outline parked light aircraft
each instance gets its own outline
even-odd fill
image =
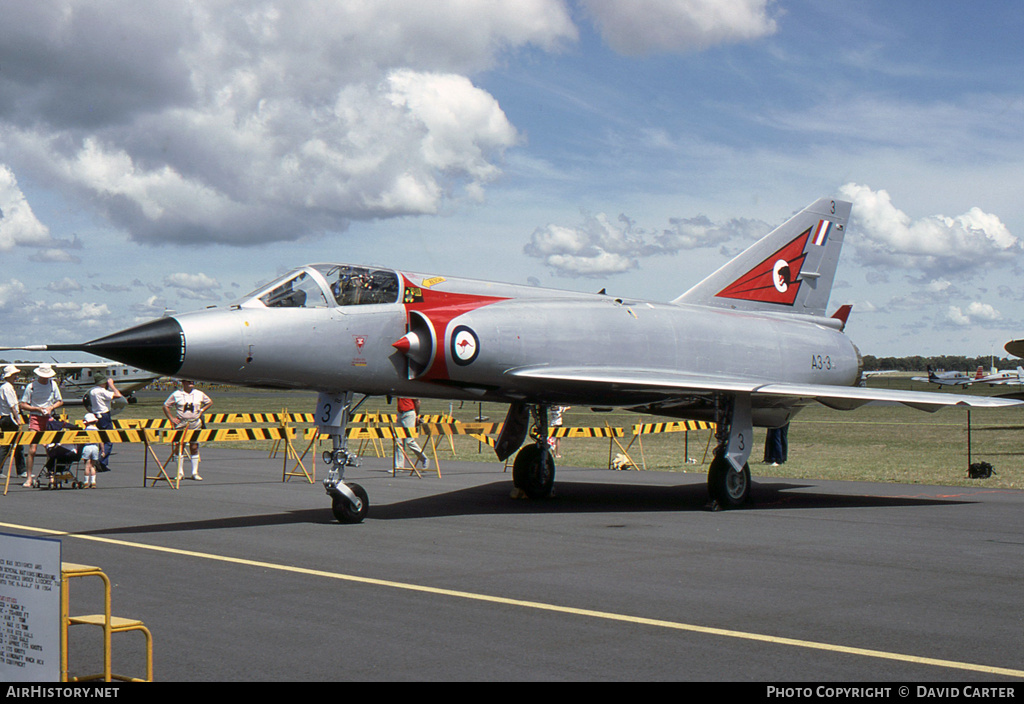
[[[964,388],[983,379],[984,375],[983,367],[978,366],[975,375],[971,376],[965,373],[954,371],[947,372],[943,371],[937,372],[928,367],[928,377],[912,377],[912,381],[924,382],[935,384],[942,386],[949,386],[958,385]]]
[[[132,394],[159,379],[161,375],[124,364],[103,362],[72,363],[64,362],[53,362],[49,365],[57,372],[62,392],[84,393],[98,384],[97,379],[112,378],[119,391],[131,402],[135,401]],[[25,374],[30,374],[41,362],[16,362],[12,365],[17,367]]]
[[[978,379],[976,383],[984,383],[990,385],[1024,385],[1024,368],[1020,366],[1013,370],[997,370]]]
[[[714,505],[736,507],[749,499],[752,427],[780,427],[811,402],[848,410],[875,401],[897,402],[929,411],[948,405],[1001,406],[1019,402],[983,397],[860,387],[862,356],[844,333],[848,306],[831,318],[825,313],[851,208],[848,202],[823,198],[813,203],[676,299],[666,303],[332,263],[303,266],[230,305],[166,317],[84,343],[39,346],[25,349],[84,351],[169,376],[252,386],[319,391],[316,416],[321,431],[332,438],[329,475],[324,484],[339,522],[361,522],[370,505],[364,488],[344,481],[345,468],[353,462],[344,434],[349,417],[367,397],[375,395],[499,401],[510,406],[495,445],[499,460],[515,455],[513,485],[531,499],[549,496],[556,469],[546,441],[548,410],[553,405],[626,408],[639,412],[717,422],[717,444],[708,473],[708,489]]]

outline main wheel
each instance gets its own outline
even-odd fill
[[[716,457],[709,468],[708,479],[708,489],[711,499],[718,502],[720,506],[727,508],[736,507],[749,502],[751,481],[749,465],[745,464],[742,471],[737,471],[728,460],[723,457]]]
[[[514,486],[520,489],[531,499],[537,499],[550,497],[552,492],[555,472],[555,466],[550,451],[545,451],[537,445],[530,445],[520,450],[515,459],[513,466],[513,478]]]
[[[351,524],[362,522],[368,512],[369,504],[367,492],[360,485],[353,483],[346,486],[358,497],[361,503],[361,507],[357,509],[349,500],[345,495],[339,492],[333,496],[332,505],[332,511],[335,517],[340,523]]]

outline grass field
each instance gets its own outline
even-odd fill
[[[931,414],[900,406],[870,406],[847,412],[835,411],[815,404],[797,415],[789,429],[789,462],[773,468],[761,464],[765,430],[755,428],[755,450],[750,459],[753,476],[870,481],[1024,489],[1024,407],[998,410],[976,409],[970,412],[971,460],[990,462],[997,473],[989,479],[968,479],[968,410],[950,407]],[[685,433],[645,435],[628,450],[635,462],[644,462],[647,470],[706,472],[708,431]],[[261,391],[234,387],[205,388],[214,401],[213,412],[313,412],[317,395],[313,393]],[[670,419],[623,412],[599,413],[575,407],[565,413],[565,426],[626,428],[626,437],[618,440],[625,447],[632,438],[629,428],[634,424]],[[622,450],[607,439],[562,439],[560,465],[608,467],[610,445],[614,454]],[[451,413],[458,421],[471,422],[481,415],[496,423],[503,420],[507,407],[500,404],[453,403],[424,399],[421,406],[423,414]],[[121,418],[159,418],[167,390],[149,390],[139,393],[139,402],[120,413]],[[464,461],[498,462],[491,449],[466,436],[455,438],[455,458]],[[897,376],[872,378],[872,386],[937,391],[932,387]],[[372,398],[359,410],[395,412],[382,398]],[[436,446],[441,463],[453,456],[447,441],[442,439]],[[958,393],[991,394],[1001,392],[981,388]],[[73,406],[68,409],[72,419],[79,419],[84,411]],[[373,448],[366,446],[363,454],[373,454]]]

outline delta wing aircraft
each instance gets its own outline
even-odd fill
[[[861,388],[862,356],[843,332],[849,307],[830,317],[825,313],[852,205],[847,202],[823,198],[803,210],[675,300],[666,303],[332,263],[303,266],[230,305],[162,318],[88,342],[24,348],[84,351],[169,376],[250,386],[319,391],[316,415],[321,432],[331,435],[333,449],[324,455],[332,467],[324,484],[339,522],[361,522],[370,505],[364,488],[344,480],[345,467],[354,462],[344,435],[349,417],[369,395],[498,401],[510,406],[495,448],[500,460],[515,454],[513,484],[529,498],[550,496],[556,469],[546,441],[548,409],[555,405],[628,408],[632,411],[717,422],[717,444],[707,477],[712,502],[724,508],[741,505],[749,499],[752,427],[779,427],[812,402],[848,410],[875,401],[897,402],[929,411],[948,405],[1001,406],[1018,402],[975,396]]]

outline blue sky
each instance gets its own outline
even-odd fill
[[[1018,44],[1024,17],[1015,3],[765,2],[758,0],[548,0],[349,3],[304,0],[206,4],[10,0],[0,30],[0,286],[0,318],[6,345],[91,339],[174,309],[179,312],[230,301],[284,270],[309,261],[373,263],[420,271],[670,300],[795,211],[822,196],[852,198],[855,209],[831,304],[854,303],[848,333],[866,355],[1003,354],[1002,344],[1024,334],[1020,280],[1024,210],[1019,193],[1024,164],[1024,73]]]

